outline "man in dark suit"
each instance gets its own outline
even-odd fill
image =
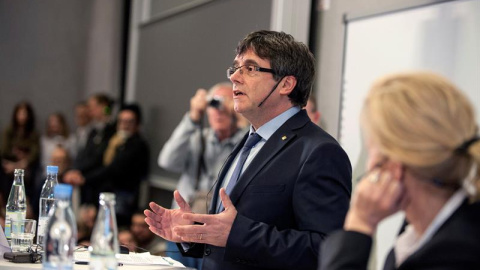
[[[314,57],[305,45],[296,41],[288,34],[270,31],[259,31],[250,34],[238,44],[233,66],[227,70],[227,75],[232,82],[235,110],[247,118],[251,123],[250,131],[227,159],[224,168],[220,173],[208,215],[194,214],[178,192],[173,194],[181,209],[171,210],[163,208],[154,203],[150,203],[151,210],[145,210],[146,220],[153,232],[168,240],[179,242],[180,251],[186,255],[203,257],[203,269],[315,269],[318,261],[317,254],[322,239],[330,232],[342,226],[349,204],[351,189],[351,166],[347,156],[335,139],[311,122],[304,108],[312,88],[314,73]]]
[[[99,192],[114,192],[116,195],[116,204],[117,220],[120,225],[128,225],[132,215],[137,207],[139,188],[141,181],[145,180],[147,176],[149,167],[149,149],[147,143],[140,133],[141,120],[142,120],[140,108],[135,104],[129,104],[123,106],[120,110],[117,117],[117,126],[116,133],[111,137],[105,150],[102,156],[102,163],[99,167],[80,174],[78,182],[73,183],[84,186],[95,187],[94,190],[97,202]]]
[[[79,185],[81,182],[81,203],[98,204],[98,197],[99,191],[97,188],[99,183],[86,183],[82,182],[82,175],[87,174],[102,167],[104,153],[108,145],[109,140],[115,132],[115,126],[111,121],[111,109],[113,102],[110,97],[104,94],[95,94],[88,99],[88,109],[92,119],[91,128],[84,148],[78,152],[73,164],[73,170],[68,171],[64,177],[64,181],[73,185]]]

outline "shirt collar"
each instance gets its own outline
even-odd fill
[[[294,106],[272,119],[271,120],[260,127],[255,131],[252,125],[250,127],[250,133],[257,132],[262,138],[262,140],[268,140],[278,128],[279,128],[289,119],[300,111],[300,107],[296,106]]]

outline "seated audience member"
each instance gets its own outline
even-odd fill
[[[14,169],[25,169],[24,182],[28,199],[32,197],[34,190],[35,173],[38,167],[39,155],[39,135],[35,128],[35,117],[33,109],[29,103],[24,101],[17,104],[14,109],[10,125],[4,130],[1,148],[2,168],[5,174],[4,181],[1,191],[6,201],[13,181],[13,175]]]
[[[480,269],[480,206],[478,189],[480,185],[480,139],[472,105],[458,89],[443,77],[429,73],[419,72],[391,75],[382,78],[373,85],[364,103],[361,119],[365,140],[369,153],[367,165],[368,172],[357,186],[343,229],[329,236],[321,249],[320,269],[366,269],[374,235],[379,222],[388,216],[399,211],[405,211],[407,225],[398,237],[384,265],[384,269]]]
[[[57,182],[62,183],[63,181],[63,177],[66,171],[70,170],[71,162],[70,155],[66,149],[60,145],[53,147],[49,160],[48,165],[54,166],[58,166]],[[45,168],[39,168],[36,174],[35,187],[36,191],[32,200],[32,204],[35,215],[38,215],[40,194],[46,179],[46,172]],[[79,194],[78,187],[73,187],[73,191],[71,200],[72,204],[72,209],[76,215],[78,211],[79,201]]]
[[[71,157],[68,152],[65,148],[61,146],[56,146],[53,150],[50,157],[50,164],[54,166],[58,166],[58,180],[59,182],[63,182],[63,177],[68,170],[70,169],[71,165]]]
[[[68,152],[64,147],[58,146],[53,151],[51,155],[50,164],[54,166],[58,166],[58,183],[64,183],[63,177],[64,178],[66,172],[71,169],[72,164],[72,160]],[[71,198],[71,203],[73,212],[77,216],[79,212],[80,202],[80,187],[74,185]]]
[[[78,245],[86,245],[86,246],[90,245],[90,240],[94,225],[95,225],[95,221],[97,214],[97,208],[93,205],[87,205],[85,204],[80,206],[79,212],[77,216],[77,226],[78,234],[77,238]]]
[[[320,124],[321,113],[318,111],[317,104],[315,96],[311,95],[310,95],[306,105],[305,108],[305,109],[307,112],[307,114],[313,123],[317,125],[321,125]]]
[[[59,113],[54,113],[49,115],[47,122],[46,129],[46,135],[41,136],[40,140],[41,152],[41,165],[43,170],[45,170],[46,166],[49,165],[53,150],[58,146],[61,146],[66,149],[69,153],[69,157],[74,157],[75,153],[76,153],[75,146],[76,145],[74,136],[71,136],[68,125],[63,114]]]
[[[105,151],[102,166],[86,173],[79,173],[74,185],[82,185],[95,186],[95,193],[98,197],[99,192],[113,192],[116,196],[116,209],[117,221],[119,225],[127,225],[129,222],[133,213],[137,207],[140,183],[148,176],[149,150],[147,143],[140,133],[140,127],[142,118],[140,109],[137,105],[131,104],[122,107],[118,113],[117,122],[117,131],[111,138]],[[66,182],[72,179],[65,179]]]
[[[118,240],[120,245],[125,247],[128,248],[129,252],[136,252],[137,243],[136,242],[132,233],[128,228],[124,227],[120,227],[118,231]]]
[[[159,237],[149,230],[149,226],[145,221],[145,215],[141,212],[137,212],[132,215],[131,221],[130,230],[133,235],[134,239],[138,245],[137,252],[149,252],[153,255],[163,255],[165,251],[165,242]]]
[[[83,182],[82,174],[87,174],[103,167],[103,156],[110,139],[115,132],[115,125],[111,121],[111,114],[113,102],[109,97],[103,94],[96,94],[88,99],[88,107],[92,120],[92,127],[90,131],[84,148],[78,152],[73,165],[74,170],[70,170],[65,174],[64,181],[75,186],[81,186],[81,203],[98,205],[99,195],[99,185],[104,185],[103,180],[99,182]]]

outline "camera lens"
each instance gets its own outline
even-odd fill
[[[222,109],[221,108],[223,104],[223,100],[217,97],[212,97],[214,98],[211,98],[208,104],[208,106],[218,109]]]

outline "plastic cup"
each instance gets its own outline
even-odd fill
[[[35,236],[36,226],[36,220],[30,219],[26,219],[22,220],[11,220],[11,246],[12,252],[27,252],[33,244],[33,240]]]

